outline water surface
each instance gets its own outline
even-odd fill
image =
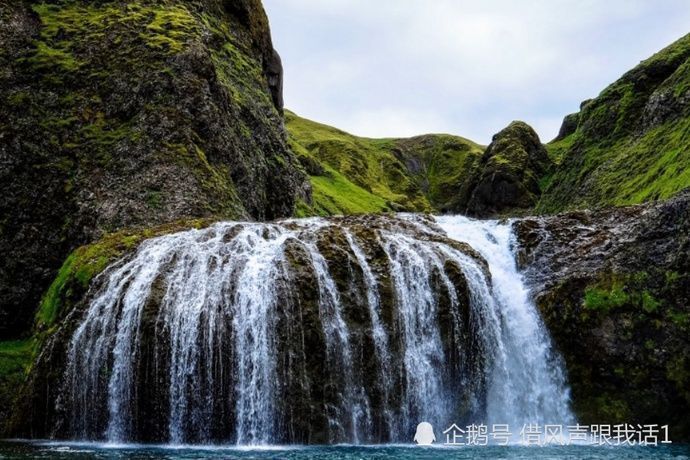
[[[0,458],[17,458],[83,459],[87,458],[104,459],[197,459],[201,458],[218,459],[301,459],[343,459],[347,460],[364,459],[457,459],[558,460],[562,459],[575,460],[617,460],[623,458],[627,460],[642,459],[648,460],[690,459],[690,445],[668,445],[653,447],[552,446],[545,447],[499,446],[477,447],[422,447],[409,445],[355,446],[275,446],[258,448],[213,446],[205,447],[192,446],[188,447],[127,445],[120,446],[90,443],[80,443],[5,441],[0,443]]]

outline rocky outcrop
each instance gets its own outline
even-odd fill
[[[572,113],[566,116],[563,121],[556,137],[551,142],[556,142],[564,139],[574,133],[577,129],[578,124],[579,120],[579,112],[577,113]]]
[[[470,177],[465,179],[469,184],[467,188],[468,194],[457,206],[457,210],[468,215],[484,217],[512,213],[519,213],[533,207],[539,199],[540,193],[539,179],[551,168],[551,162],[535,131],[524,122],[515,121],[494,136],[491,143],[484,153],[475,171]]]
[[[297,194],[310,194],[300,167],[287,145],[282,120],[282,68],[272,45],[266,17],[259,0],[224,1],[206,0],[197,2],[165,1],[103,1],[3,2],[0,6],[0,175],[4,190],[0,199],[0,314],[0,338],[21,335],[31,320],[42,294],[71,249],[123,228],[151,226],[196,217],[268,219],[292,215]]]
[[[567,365],[575,410],[583,423],[654,423],[670,425],[674,440],[690,439],[690,425],[686,414],[690,411],[690,276],[690,194],[686,193],[668,202],[652,205],[567,213],[558,216],[520,220],[514,223],[519,243],[519,260],[532,287],[545,322]]]

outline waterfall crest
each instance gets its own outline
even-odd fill
[[[403,215],[291,220],[269,224],[229,222],[148,240],[132,255],[109,267],[97,280],[83,312],[76,312],[66,353],[61,416],[66,421],[63,436],[116,442],[231,443],[244,444],[409,442],[419,421],[428,421],[438,428],[455,423],[570,423],[566,381],[538,315],[514,266],[509,225],[454,217],[437,218],[440,225],[424,216]]]

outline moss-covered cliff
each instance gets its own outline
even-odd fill
[[[559,136],[547,146],[553,157],[561,162],[555,173],[544,181],[548,185],[538,206],[537,211],[551,213],[564,210],[630,204],[669,198],[690,186],[690,35],[687,35],[641,63],[607,88],[597,97],[582,103],[580,112],[566,117]]]
[[[301,118],[290,112],[286,112],[286,125],[289,132],[290,145],[309,174],[313,190],[313,202],[311,206],[303,203],[297,208],[300,215],[318,215],[351,214],[392,210],[421,211],[444,211],[456,208],[457,199],[464,194],[465,180],[476,165],[482,153],[482,147],[464,138],[448,135],[427,135],[404,139],[371,139],[354,136],[337,129]]]
[[[64,0],[45,2],[0,2],[0,180],[4,187],[0,201],[0,249],[4,256],[0,265],[0,336],[16,336],[26,328],[44,291],[71,250],[106,233],[129,227],[150,226],[195,217],[214,217],[268,219],[292,214],[297,195],[308,197],[308,185],[286,143],[282,119],[281,68],[279,57],[272,48],[267,19],[259,1],[97,1]]]

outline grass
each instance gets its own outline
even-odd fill
[[[445,206],[453,198],[453,190],[460,186],[484,150],[481,146],[460,137],[447,135],[430,135],[407,139],[372,139],[355,136],[335,128],[298,117],[293,113],[286,110],[286,121],[291,147],[309,173],[313,191],[313,204],[300,203],[296,212],[301,215],[323,215],[346,214],[400,210],[424,212],[437,211]]]
[[[9,411],[21,385],[23,384],[33,359],[35,347],[35,341],[30,339],[29,340],[7,341],[0,341],[0,431],[2,431],[4,425],[9,416]]]
[[[650,201],[667,199],[690,187],[690,117],[677,121],[668,122],[651,130],[637,138],[624,138],[609,146],[596,145],[580,148],[579,152],[566,160],[550,180],[538,208],[545,212],[557,212],[565,209],[635,204]]]
[[[390,210],[384,199],[367,191],[350,181],[344,176],[331,168],[326,168],[327,175],[311,177],[313,206],[315,213],[322,216],[386,212]]]

